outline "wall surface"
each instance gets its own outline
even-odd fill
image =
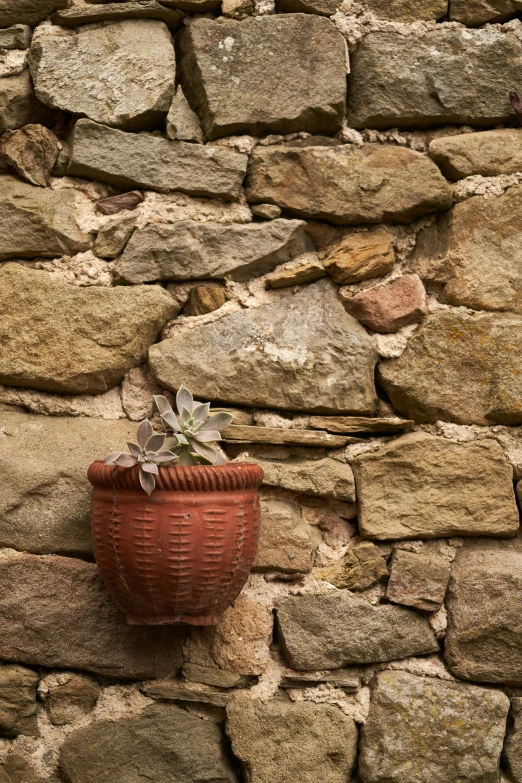
[[[508,93],[522,88],[521,0],[348,0],[189,0],[0,0],[0,783],[349,783],[522,783],[522,548],[516,492],[522,472],[522,136]],[[152,415],[151,394],[182,385],[237,416],[225,434],[227,457],[263,465],[261,541],[253,573],[241,594],[214,628],[129,627],[104,589],[94,564],[89,529],[88,465],[133,438],[137,421]]]

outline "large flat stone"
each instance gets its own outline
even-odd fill
[[[0,0],[0,26],[2,28],[17,24],[26,24],[34,27],[57,9],[66,8],[70,0]]]
[[[465,548],[460,550],[453,565],[447,598],[448,628],[445,644],[445,657],[451,672],[461,679],[483,682],[522,685],[522,553],[505,549],[471,551]]]
[[[0,659],[56,668],[84,669],[108,676],[135,679],[148,679],[171,676],[179,671],[182,665],[182,647],[186,633],[183,627],[152,628],[127,625],[123,614],[118,610],[105,588],[95,565],[77,559],[54,556],[41,557],[27,554],[10,554],[0,559]]]
[[[76,124],[72,142],[72,152],[67,174],[101,180],[122,187],[142,187],[162,191],[174,190],[197,196],[218,197],[230,200],[238,199],[242,182],[246,172],[247,156],[227,149],[169,140],[158,137],[123,132],[83,119]]]
[[[53,281],[46,272],[32,270],[17,264],[7,264],[0,271],[0,383],[63,393],[101,393],[120,382],[127,371],[143,362],[147,351],[162,327],[176,311],[176,304],[167,292],[158,287],[93,287],[81,288]]]
[[[387,604],[373,606],[363,599],[355,597],[343,591],[332,594],[297,596],[281,599],[277,605],[277,618],[281,642],[285,657],[292,668],[299,670],[316,670],[340,668],[349,665],[388,661],[438,651],[438,644],[427,619],[412,610]]]
[[[346,783],[356,759],[358,732],[353,718],[346,716],[337,706],[307,702],[293,703],[289,701],[272,700],[267,703],[238,694],[227,706],[227,730],[235,755],[243,762],[246,778],[252,783],[280,783],[297,780],[301,783],[315,783],[318,779],[326,783]]]
[[[522,185],[512,187],[496,198],[487,198],[476,196],[456,205],[436,222],[422,231],[418,237],[413,266],[424,279],[441,287],[441,301],[457,306],[461,305],[477,310],[512,311],[522,315]]]
[[[445,176],[452,180],[458,180],[470,176],[495,176],[515,173],[522,170],[522,128],[505,128],[445,137],[433,140],[429,147],[429,154],[438,165]]]
[[[458,780],[468,783],[497,783],[500,758],[510,700],[502,692],[431,678],[425,678],[400,671],[378,673],[373,689],[369,717],[362,729],[361,752],[359,763],[360,783],[422,783],[427,780],[439,783],[454,783]]]
[[[155,0],[133,0],[129,2],[119,2],[105,3],[101,5],[76,5],[70,8],[59,11],[52,16],[53,23],[64,27],[75,27],[80,25],[110,21],[119,21],[123,19],[154,19],[162,21],[172,30],[178,29],[184,17],[183,12],[175,9],[170,9]]]
[[[162,703],[149,706],[136,716],[96,722],[67,736],[60,753],[60,769],[71,783],[101,783],[109,780],[113,783],[137,783],[144,780],[183,783],[234,783],[237,779],[223,746],[221,727],[212,721],[199,718],[172,704]]]
[[[352,465],[355,475],[359,508],[359,524],[362,535],[367,538],[386,539],[435,538],[446,536],[483,536],[510,537],[516,534],[519,524],[519,517],[513,489],[513,469],[504,456],[501,446],[495,441],[488,439],[461,444],[424,433],[412,433],[392,441],[375,452],[363,454],[356,458]]]
[[[0,438],[0,483],[3,487],[0,499],[0,546],[40,554],[54,553],[92,556],[89,513],[91,487],[87,479],[87,469],[92,462],[116,450],[126,450],[126,442],[135,439],[135,424],[127,421],[44,416],[2,410],[0,414],[0,425],[4,436]]]
[[[185,383],[198,397],[235,404],[327,413],[355,412],[370,413],[375,410],[376,400],[373,376],[376,358],[373,342],[362,327],[343,310],[334,285],[330,281],[322,280],[303,289],[294,295],[254,309],[243,310],[224,317],[215,322],[196,327],[151,347],[149,357],[152,372],[161,386],[173,390]],[[205,373],[200,372],[203,365],[207,368]]]
[[[48,106],[88,117],[98,122],[132,130],[154,127],[167,114],[174,94],[175,64],[174,50],[169,30],[162,21],[130,19],[105,26],[80,28],[70,35],[47,35],[36,38],[31,45],[30,66],[37,97]]]
[[[275,267],[313,249],[312,242],[304,230],[304,221],[279,219],[257,223],[224,225],[210,222],[204,223],[188,220],[170,224],[152,223],[134,232],[116,266],[116,272],[121,282],[138,283],[156,280],[234,279],[243,280],[268,273]]]
[[[351,145],[314,147],[258,146],[251,155],[247,186],[247,198],[250,202],[275,204],[297,216],[315,219],[322,219],[339,224],[376,223],[388,220],[407,222],[425,213],[450,207],[452,202],[452,189],[433,162],[420,153],[394,145],[368,144],[359,149]]]
[[[83,232],[78,225],[75,209],[76,197],[74,191],[70,189],[53,190],[40,188],[10,175],[1,175],[0,180],[0,260],[42,257],[53,258],[65,255],[71,255],[88,250],[92,243],[91,237]]]
[[[350,126],[358,128],[419,127],[440,124],[487,126],[503,123],[514,116],[505,84],[516,84],[522,65],[522,44],[513,33],[489,30],[440,29],[428,32],[420,36],[408,36],[393,32],[374,32],[365,37],[353,55],[348,96],[348,119]]]
[[[451,21],[457,21],[469,27],[479,26],[488,23],[497,23],[506,21],[514,16],[522,7],[520,0],[451,0],[449,17]]]
[[[223,441],[233,443],[250,443],[280,445],[291,445],[310,446],[334,449],[343,447],[354,440],[346,436],[333,435],[327,432],[289,428],[242,425],[231,424],[223,432]]]
[[[29,123],[48,122],[52,116],[52,111],[37,99],[34,92],[29,69],[17,75],[0,78],[0,132],[20,128]]]
[[[522,359],[519,348],[522,340],[522,317],[513,314],[489,313],[469,315],[464,312],[439,310],[427,317],[417,333],[409,341],[405,351],[399,358],[381,362],[379,366],[380,379],[396,410],[419,422],[434,422],[440,419],[465,424],[522,424]]]
[[[334,133],[340,128],[345,110],[346,82],[346,64],[345,43],[341,35],[328,20],[308,15],[285,15],[248,18],[240,22],[223,18],[216,21],[198,19],[186,28],[181,38],[181,65],[183,89],[192,107],[198,114],[208,138],[244,133],[260,136],[270,133],[289,133],[295,131],[307,131],[311,133]]]
[[[264,472],[263,485],[281,488],[295,493],[330,497],[347,502],[354,502],[356,498],[355,493],[355,483],[352,470],[350,466],[327,457],[319,460],[314,460],[292,457],[282,461],[253,457],[247,453],[243,461],[260,465]]]

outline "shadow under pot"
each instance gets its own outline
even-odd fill
[[[96,562],[107,589],[131,625],[155,625],[181,623],[201,626],[216,625],[219,614],[232,604],[246,582],[256,555],[260,523],[259,487],[264,476],[260,466],[243,463],[220,465],[177,466],[159,467],[155,491],[149,497],[140,486],[138,469],[104,465],[103,461],[96,461],[89,468],[88,477],[93,487],[91,502],[91,527]]]

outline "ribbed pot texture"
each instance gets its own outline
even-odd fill
[[[105,467],[101,460],[90,465],[88,477],[93,487],[91,503],[91,527],[96,562],[106,586],[116,603],[126,614],[128,623],[135,625],[155,625],[177,623],[197,625],[215,625],[219,616],[236,598],[247,579],[256,554],[260,523],[259,486],[264,478],[261,467],[244,463],[227,464],[222,466],[160,467],[155,489],[150,497],[140,488],[138,468]]]

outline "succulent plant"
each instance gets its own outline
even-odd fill
[[[129,452],[113,452],[106,459],[104,465],[109,466],[116,465],[127,468],[139,465],[139,478],[142,488],[150,496],[155,487],[155,476],[159,471],[159,465],[167,466],[175,463],[186,466],[202,464],[223,465],[226,461],[216,444],[221,438],[221,431],[233,421],[233,416],[224,412],[219,412],[210,416],[210,403],[199,403],[194,401],[192,393],[183,385],[179,390],[176,399],[178,416],[174,411],[168,397],[161,395],[155,396],[154,400],[160,414],[164,432],[158,433],[154,431],[151,422],[146,419],[140,423],[137,433],[137,442],[128,442]]]

